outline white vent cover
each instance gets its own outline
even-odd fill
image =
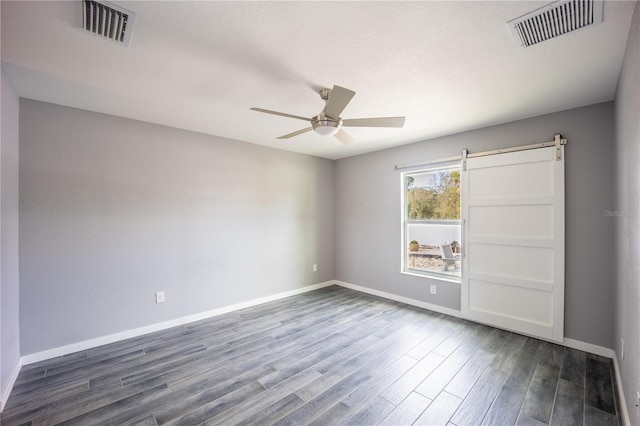
[[[134,13],[102,0],[79,0],[77,7],[77,23],[79,27],[96,35],[129,47],[134,22],[136,17]]]
[[[530,46],[589,25],[601,23],[603,15],[603,0],[560,0],[515,19],[507,23],[516,42],[524,47]]]

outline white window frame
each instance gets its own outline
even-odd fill
[[[407,198],[408,192],[407,181],[407,177],[414,174],[456,169],[460,170],[462,178],[461,162],[457,161],[437,164],[424,168],[418,168],[400,173],[401,184],[401,273],[408,275],[418,276],[433,279],[457,283],[461,283],[462,279],[462,266],[460,269],[460,275],[456,275],[449,273],[434,271],[429,271],[411,268],[408,265],[408,247],[410,241],[408,237],[408,227],[412,224],[457,224],[460,228],[460,234],[462,237],[462,219],[454,220],[449,220],[445,219],[439,220],[410,220],[408,217],[408,202]],[[461,186],[464,184],[461,179]],[[464,244],[460,240],[459,244]]]

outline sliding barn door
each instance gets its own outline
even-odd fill
[[[467,319],[534,336],[559,342],[563,341],[564,311],[564,146],[558,146],[470,158],[466,160],[466,170],[463,169],[463,191],[462,200],[465,254],[463,265],[462,298],[462,314]]]

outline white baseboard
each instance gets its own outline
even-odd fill
[[[357,285],[337,280],[334,283],[340,286],[358,291],[407,304],[455,317],[461,318],[461,312],[450,308],[432,304],[415,299],[405,297]]]
[[[304,293],[335,284],[334,280],[311,285],[296,289],[228,306],[159,323],[75,343],[43,351],[22,356],[21,361],[21,365],[28,365],[37,362],[73,353],[132,338],[178,326],[205,319],[242,309],[300,294]]]
[[[631,426],[631,422],[628,410],[624,393],[624,390],[621,379],[622,377],[620,372],[617,354],[614,353],[613,360],[617,387],[619,399],[619,405],[621,412],[622,410],[623,424],[626,426]]]
[[[19,358],[14,368],[4,389],[3,388],[0,400],[0,413],[2,413],[4,409],[10,394],[16,381],[22,366],[22,358]]]
[[[563,346],[579,350],[601,356],[609,358],[615,358],[615,352],[611,349],[596,345],[572,339],[568,338],[563,338]]]

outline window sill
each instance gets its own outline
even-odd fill
[[[461,284],[461,277],[458,277],[442,275],[436,273],[432,273],[415,271],[404,270],[400,273],[407,275],[438,280],[448,282],[454,283]]]

